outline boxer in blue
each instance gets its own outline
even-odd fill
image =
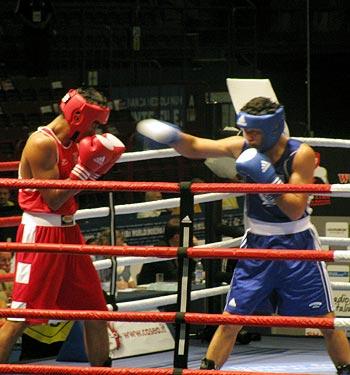
[[[263,97],[256,97],[249,101],[237,115],[237,125],[243,132],[243,136],[235,136],[217,140],[196,137],[182,132],[172,125],[154,119],[142,120],[137,127],[138,132],[154,141],[171,146],[185,157],[199,159],[211,157],[232,157],[236,159],[236,170],[249,183],[298,184],[312,184],[315,165],[315,154],[311,147],[298,141],[290,139],[283,133],[285,116],[283,106]],[[239,260],[233,274],[230,291],[227,296],[224,314],[253,314],[257,307],[268,303],[269,296],[273,293],[277,296],[277,313],[286,316],[304,316],[335,317],[329,279],[323,262],[289,261]],[[248,194],[245,201],[246,225],[246,233],[242,241],[241,248],[300,249],[320,249],[317,233],[310,221],[309,195],[302,193],[285,193],[281,194]],[[206,354],[201,363],[201,369],[220,369],[232,351],[238,334],[243,326],[229,325],[220,325],[215,333]],[[344,330],[322,330],[326,343],[326,347],[339,375],[350,375],[350,347]]]

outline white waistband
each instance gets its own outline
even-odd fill
[[[45,226],[60,227],[74,226],[76,224],[74,215],[63,215],[44,213],[35,213],[23,212],[22,219],[21,223],[27,225]]]
[[[260,235],[279,235],[292,234],[304,231],[311,228],[310,216],[306,216],[306,217],[299,220],[283,223],[277,223],[267,222],[261,221],[247,217],[247,228],[252,233]]]

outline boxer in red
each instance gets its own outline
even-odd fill
[[[94,180],[108,172],[125,150],[123,143],[111,134],[96,135],[95,130],[98,125],[108,123],[109,111],[105,97],[93,88],[70,90],[63,98],[60,104],[61,114],[46,126],[40,128],[29,137],[22,154],[19,169],[19,178],[28,179],[55,179]],[[48,254],[42,253],[17,253],[15,280],[11,308],[102,310],[106,310],[106,303],[101,289],[100,282],[89,255]],[[17,232],[17,242],[28,243],[62,243],[69,244],[84,243],[80,228],[75,222],[74,215],[77,209],[77,204],[74,196],[79,192],[75,190],[47,189],[21,189],[18,196],[19,204],[23,211],[22,221]],[[106,321],[84,321],[84,330],[87,354],[92,366],[111,366]],[[7,320],[0,331],[0,362],[4,363],[8,360],[12,347],[27,325],[47,323],[44,319],[12,319]]]

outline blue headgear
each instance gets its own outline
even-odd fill
[[[263,134],[262,146],[258,150],[263,152],[269,149],[275,145],[284,131],[284,120],[285,116],[284,111],[284,107],[282,106],[277,109],[275,113],[271,114],[263,115],[255,115],[249,114],[245,112],[239,112],[237,119],[237,127],[244,130],[259,129]]]

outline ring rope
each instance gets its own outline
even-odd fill
[[[117,303],[118,311],[141,311],[150,310],[156,308],[173,304],[177,302],[178,294],[173,294],[165,296],[157,297],[140,300],[124,302]],[[193,291],[191,293],[191,301],[215,296],[227,294],[229,290],[229,285],[225,285],[216,287]],[[330,282],[332,290],[350,290],[350,283],[342,282]]]
[[[180,188],[178,183],[164,182],[146,182],[124,181],[88,181],[56,180],[2,178],[0,181],[0,187],[19,188],[28,188],[32,189],[36,188],[85,190],[108,191],[158,191],[170,193],[180,193]],[[350,184],[305,184],[301,185],[295,184],[267,184],[245,183],[193,183],[191,186],[192,193],[221,192],[232,193],[236,192],[243,193],[285,193],[289,192],[308,193],[314,193],[339,197],[350,197]]]
[[[350,327],[350,318],[331,318],[309,317],[272,316],[232,315],[197,313],[190,313],[186,312],[181,314],[185,323],[189,324],[210,325],[235,325],[268,327],[313,328],[329,329]],[[152,322],[175,323],[178,318],[178,313],[174,312],[116,312],[89,310],[57,310],[35,309],[18,309],[6,308],[0,310],[0,317],[13,318],[36,318],[60,320],[93,320],[147,322]]]
[[[350,290],[350,282],[331,282],[331,286],[333,290]]]
[[[0,242],[0,250],[10,252],[14,251],[19,252],[37,252],[58,253],[81,254],[91,254],[122,256],[151,256],[164,258],[177,257],[178,247],[154,246],[120,246],[98,245],[64,244],[30,243]],[[215,251],[199,248],[188,247],[187,250],[187,256],[191,258],[210,258],[214,259],[221,258],[229,258],[238,259],[242,258],[253,259],[284,260],[324,261],[333,262],[349,262],[350,258],[350,252],[346,250],[332,250],[326,251],[304,250],[252,249],[230,248],[213,248]]]
[[[116,215],[127,214],[147,211],[152,210],[172,208],[180,206],[180,198],[169,198],[157,201],[134,203],[130,204],[118,205],[114,206],[115,212]],[[194,204],[206,203],[224,199],[229,197],[236,196],[243,196],[243,194],[235,193],[209,193],[207,194],[202,194],[194,195]],[[109,215],[109,207],[98,207],[100,208],[86,209],[77,210],[76,217],[77,220],[89,218],[102,217]]]
[[[301,142],[306,143],[311,146],[316,147],[346,148],[350,148],[350,140],[329,138],[316,138],[296,137],[292,137],[290,138],[298,140]]]
[[[118,311],[122,312],[133,311],[143,311],[150,310],[156,308],[173,304],[177,302],[178,294],[172,294],[170,295],[164,296],[126,302],[117,303]],[[192,291],[191,294],[191,301],[214,296],[221,295],[227,293],[230,286],[226,285],[222,286]]]
[[[18,226],[21,222],[21,216],[8,216],[6,217],[1,217],[0,220],[0,228],[3,227],[14,227]]]
[[[113,368],[91,367],[65,366],[34,365],[26,364],[21,365],[13,364],[0,364],[0,373],[13,374],[29,374],[62,375],[108,375],[112,374],[125,375],[175,375],[175,368]],[[313,374],[294,373],[280,373],[256,372],[234,371],[215,370],[215,374],[220,375],[311,375]],[[212,375],[213,371],[211,370],[183,369],[177,369],[176,374],[183,375]]]

